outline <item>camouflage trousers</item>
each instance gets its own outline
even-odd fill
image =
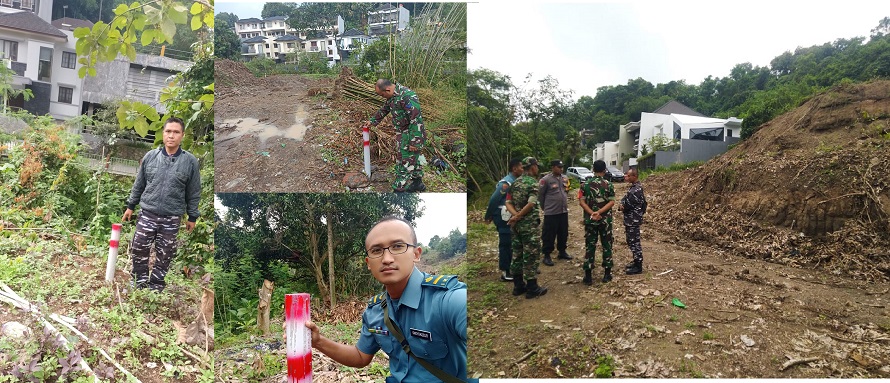
[[[412,180],[423,178],[423,169],[419,162],[419,158],[424,145],[424,129],[422,123],[408,125],[408,130],[397,132],[397,140],[399,143],[399,154],[398,161],[395,168],[395,179],[392,184],[392,188],[397,191],[404,191],[409,185]],[[409,145],[414,147],[416,151],[409,151]]]
[[[641,244],[640,225],[625,225],[626,241],[633,256],[633,260],[636,261],[642,262],[643,258]]]
[[[522,274],[525,280],[536,279],[536,276],[539,264],[539,258],[541,247],[540,230],[540,219],[536,217],[527,217],[513,226],[512,231],[512,248],[513,258],[510,271],[513,276]]]
[[[585,261],[583,265],[583,270],[592,270],[592,267],[595,263],[595,252],[598,240],[602,242],[602,268],[613,268],[612,253],[612,249],[613,237],[612,232],[613,228],[611,220],[608,220],[603,224],[594,225],[590,224],[585,224],[585,242],[586,246]]]
[[[160,216],[143,209],[140,213],[137,222],[136,231],[131,246],[134,284],[138,287],[148,287],[158,291],[162,291],[165,285],[164,280],[171,261],[176,252],[176,239],[179,229],[181,220],[181,216]],[[156,258],[153,268],[149,271],[149,263],[152,246],[154,246],[156,253]]]

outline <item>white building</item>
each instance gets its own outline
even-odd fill
[[[48,114],[58,120],[67,120],[80,114],[82,81],[77,74],[79,67],[75,50],[75,41],[72,31],[74,26],[92,26],[91,22],[67,18],[58,20],[55,26],[47,20],[52,7],[52,1],[24,1],[8,2],[0,0],[0,60],[4,66],[13,70],[12,87],[19,89],[29,89],[34,97],[25,103],[23,96],[3,101],[10,106],[24,109],[35,115],[43,115]],[[44,13],[47,19],[41,18]]]
[[[612,141],[607,141],[603,143],[603,156],[601,159],[606,162],[607,165],[618,166],[620,165],[619,143]]]
[[[672,142],[679,146],[679,150],[667,150],[653,163],[658,166],[679,162],[704,161],[724,152],[728,146],[740,140],[742,120],[734,117],[724,119],[707,117],[676,101],[671,101],[651,113],[642,112],[640,121],[627,123],[619,128],[619,138],[617,155],[619,165],[623,165],[624,159],[629,159],[630,164],[635,163],[636,158],[654,151],[653,141],[657,136],[664,143]],[[611,163],[607,157],[606,162]]]
[[[408,27],[410,15],[409,11],[400,4],[396,7],[388,4],[384,4],[374,11],[368,11],[368,23],[369,35],[373,41],[382,36],[403,31]]]

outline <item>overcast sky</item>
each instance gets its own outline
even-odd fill
[[[460,193],[420,193],[421,205],[425,207],[423,216],[416,220],[416,226],[415,230],[418,237],[418,241],[424,245],[428,245],[429,239],[436,235],[443,237],[448,235],[450,231],[456,228],[462,233],[467,233],[466,225],[467,213],[466,194]]]
[[[883,17],[890,16],[890,1],[851,0],[831,3],[751,0],[742,2],[673,0],[669,1],[575,2],[569,3],[533,2],[504,3],[486,0],[468,5],[468,65],[469,69],[488,68],[511,76],[514,85],[521,86],[528,72],[538,79],[550,74],[558,80],[561,88],[575,90],[574,99],[584,95],[594,96],[598,87],[626,84],[628,80],[640,77],[654,84],[685,79],[687,84],[699,84],[706,76],[725,77],[736,64],[749,62],[756,66],[768,66],[772,59],[786,51],[834,41],[839,38],[867,37]]]
[[[257,18],[261,18],[261,13],[266,1],[256,0],[251,0],[247,1],[241,0],[237,1],[225,0],[216,0],[214,6],[214,13],[217,14],[224,12],[232,13],[243,19],[254,17]]]

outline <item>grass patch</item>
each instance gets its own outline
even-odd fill
[[[705,163],[702,161],[692,161],[694,162],[672,164],[666,167],[664,166],[659,166],[654,169],[642,170],[640,173],[639,180],[642,181],[652,175],[662,174],[681,171],[697,167],[702,165]]]
[[[703,340],[711,340],[715,339],[715,337],[713,333],[708,332],[704,332],[703,335]]]
[[[609,355],[601,355],[596,358],[597,366],[594,373],[597,378],[611,378],[614,374],[614,359]]]

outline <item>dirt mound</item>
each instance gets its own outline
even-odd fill
[[[736,252],[746,257],[772,260],[782,263],[823,268],[835,274],[862,276],[869,280],[890,279],[890,117],[890,80],[869,83],[841,85],[814,97],[799,107],[765,124],[749,139],[702,166],[683,172],[650,177],[644,184],[651,203],[648,220],[674,233],[678,241],[696,240]]]
[[[242,86],[251,85],[256,82],[256,78],[245,65],[243,62],[234,61],[226,59],[216,59],[214,62],[215,82],[225,86]]]

